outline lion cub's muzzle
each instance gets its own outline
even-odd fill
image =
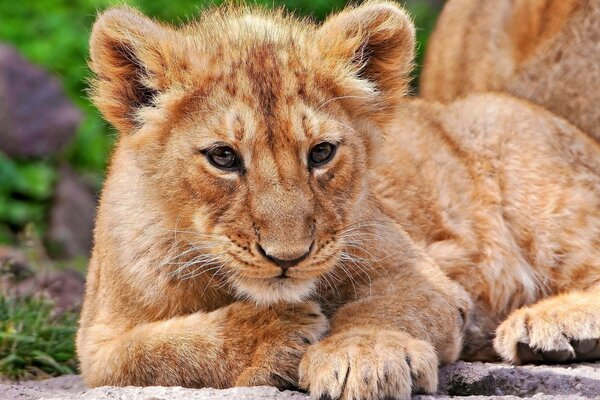
[[[292,268],[296,266],[302,261],[308,257],[311,252],[313,247],[314,241],[304,250],[298,250],[290,252],[286,252],[285,255],[280,256],[273,252],[265,249],[259,244],[257,244],[258,252],[268,260],[276,265],[281,268],[282,272],[281,277],[285,277],[287,273],[288,269]]]

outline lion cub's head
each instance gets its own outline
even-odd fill
[[[136,198],[143,217],[145,209],[160,214],[161,224],[171,227],[181,255],[169,270],[177,279],[192,278],[209,269],[217,281],[227,282],[236,292],[259,302],[296,301],[310,293],[319,277],[337,267],[351,241],[353,224],[359,223],[370,201],[368,175],[381,130],[405,92],[413,54],[414,27],[403,11],[390,2],[371,2],[332,17],[319,27],[275,13],[243,8],[208,11],[199,21],[179,29],[157,23],[128,8],[116,8],[103,13],[95,25],[91,40],[91,65],[94,72],[93,99],[103,114],[120,132],[119,153],[127,153],[126,167],[142,171],[132,185],[145,188],[143,198]],[[121,188],[124,199],[130,192]]]

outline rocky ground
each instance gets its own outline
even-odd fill
[[[600,399],[600,363],[563,366],[525,366],[517,367],[501,364],[459,363],[441,368],[439,392],[434,396],[417,395],[413,398],[421,400],[445,399],[466,396],[470,399],[516,399],[526,397],[537,399]],[[87,389],[78,376],[65,376],[43,381],[0,385],[0,399],[7,400],[75,400],[107,399],[148,400],[268,400],[303,400],[307,398],[306,394],[288,391],[282,392],[270,387],[244,388],[235,388],[226,390],[204,389],[198,390],[175,387],[171,388],[161,387],[128,387],[124,388],[106,387]]]

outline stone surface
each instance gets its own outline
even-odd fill
[[[472,396],[476,395],[489,396],[506,396],[529,397],[539,394],[547,394],[559,396],[563,398],[570,395],[591,398],[600,398],[600,363],[588,363],[558,366],[539,365],[515,366],[503,364],[491,364],[458,362],[458,363],[440,368],[440,378],[439,393],[454,396]]]
[[[58,80],[40,68],[32,64],[19,55],[15,49],[6,45],[0,44],[0,150],[10,156],[29,157],[51,155],[62,149],[71,139],[74,135],[82,117],[81,113],[66,97]]]
[[[459,363],[443,367],[440,371],[440,384],[439,393],[435,395],[414,395],[413,399],[424,400],[438,400],[455,398],[466,395],[469,400],[484,399],[517,399],[525,397],[538,400],[579,399],[600,399],[600,363],[563,366],[526,366],[516,367],[503,364]],[[256,400],[265,399],[288,400],[304,400],[308,398],[306,394],[289,391],[281,392],[272,387],[234,388],[225,390],[205,389],[188,389],[177,387],[127,387],[123,388],[105,387],[86,389],[79,376],[66,376],[43,381],[0,385],[0,399],[7,400],[59,400],[125,399],[132,400]]]
[[[50,213],[50,222],[48,230],[48,237],[51,242],[59,246],[63,257],[71,258],[77,256],[88,256],[91,248],[95,215],[97,200],[94,187],[85,180],[69,167],[65,165],[60,168],[58,182],[55,189],[54,197]]]
[[[0,274],[0,293],[15,298],[25,298],[30,297],[48,299],[54,304],[54,313],[60,314],[66,311],[73,311],[77,312],[80,308],[83,296],[85,285],[85,278],[80,272],[70,269],[62,270],[47,270],[33,273],[24,278],[18,279],[8,274]]]

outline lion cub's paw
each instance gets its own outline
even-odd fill
[[[513,312],[497,329],[494,346],[499,355],[506,360],[516,364],[537,363],[559,363],[600,359],[600,298],[600,294],[584,293],[573,293],[550,298]]]
[[[388,398],[399,399],[409,399],[413,389],[433,393],[437,388],[438,359],[434,349],[429,343],[415,339],[405,333],[386,330],[355,330],[333,335],[310,347],[304,356],[300,365],[300,387],[309,390],[313,399],[375,400]]]
[[[329,323],[327,319],[322,313],[319,304],[308,302],[298,305],[291,305],[286,308],[274,310],[275,316],[269,325],[265,327],[261,340],[253,356],[252,365],[242,372],[236,381],[234,386],[274,386],[280,389],[293,389],[298,387],[298,365],[309,346],[319,341],[327,332],[329,328]]]

